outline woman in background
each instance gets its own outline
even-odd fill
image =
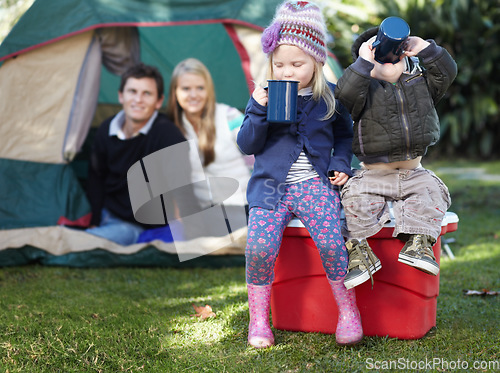
[[[212,193],[216,192],[217,196],[231,194],[229,198],[224,198],[224,206],[247,206],[246,191],[248,181],[250,177],[253,158],[249,158],[242,153],[236,143],[236,138],[243,120],[244,116],[239,110],[222,103],[217,103],[213,81],[210,72],[202,62],[193,58],[189,58],[180,62],[173,71],[170,84],[167,107],[167,115],[178,127],[188,140],[192,140],[190,155],[195,193],[203,207],[208,207],[216,203],[213,199]],[[207,191],[204,183],[196,183],[197,181],[204,180],[211,177],[218,178],[222,177],[231,178],[238,181],[241,192],[232,195],[229,185],[224,183],[217,183],[216,190]],[[230,189],[225,193],[224,185]]]

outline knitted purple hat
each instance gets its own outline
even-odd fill
[[[306,1],[286,1],[278,7],[274,18],[272,22],[263,32],[261,41],[264,53],[268,54],[273,52],[278,46],[284,44],[297,46],[324,65],[327,56],[326,45],[326,26],[320,9],[316,4]]]

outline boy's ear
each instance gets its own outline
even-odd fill
[[[353,63],[358,58],[359,54],[359,49],[362,43],[367,41],[374,36],[376,36],[378,32],[379,27],[377,26],[369,29],[364,32],[356,39],[351,48],[351,54],[353,59]]]

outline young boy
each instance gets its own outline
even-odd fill
[[[375,234],[391,219],[388,202],[392,202],[395,221],[394,236],[406,242],[399,255],[399,261],[435,276],[440,270],[432,249],[440,233],[442,220],[450,204],[450,198],[447,187],[434,173],[422,167],[421,160],[429,147],[438,141],[440,130],[439,120],[434,105],[442,98],[458,73],[456,64],[448,52],[431,40],[426,41],[418,37],[409,36],[402,52],[392,63],[381,63],[376,60],[374,43],[378,28],[372,28],[361,35],[355,42],[352,48],[354,60],[337,83],[335,95],[350,112],[354,121],[353,151],[361,162],[361,169],[347,182],[342,191],[342,202],[346,218],[346,235],[349,239],[346,245],[349,257],[348,272],[344,282],[346,288],[352,288],[371,278],[373,283],[372,274],[381,268],[380,260],[376,257],[365,239]]]

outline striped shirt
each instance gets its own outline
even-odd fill
[[[290,169],[286,178],[285,183],[290,184],[297,183],[313,178],[320,177],[309,161],[303,150],[302,151],[298,158],[292,165]]]

